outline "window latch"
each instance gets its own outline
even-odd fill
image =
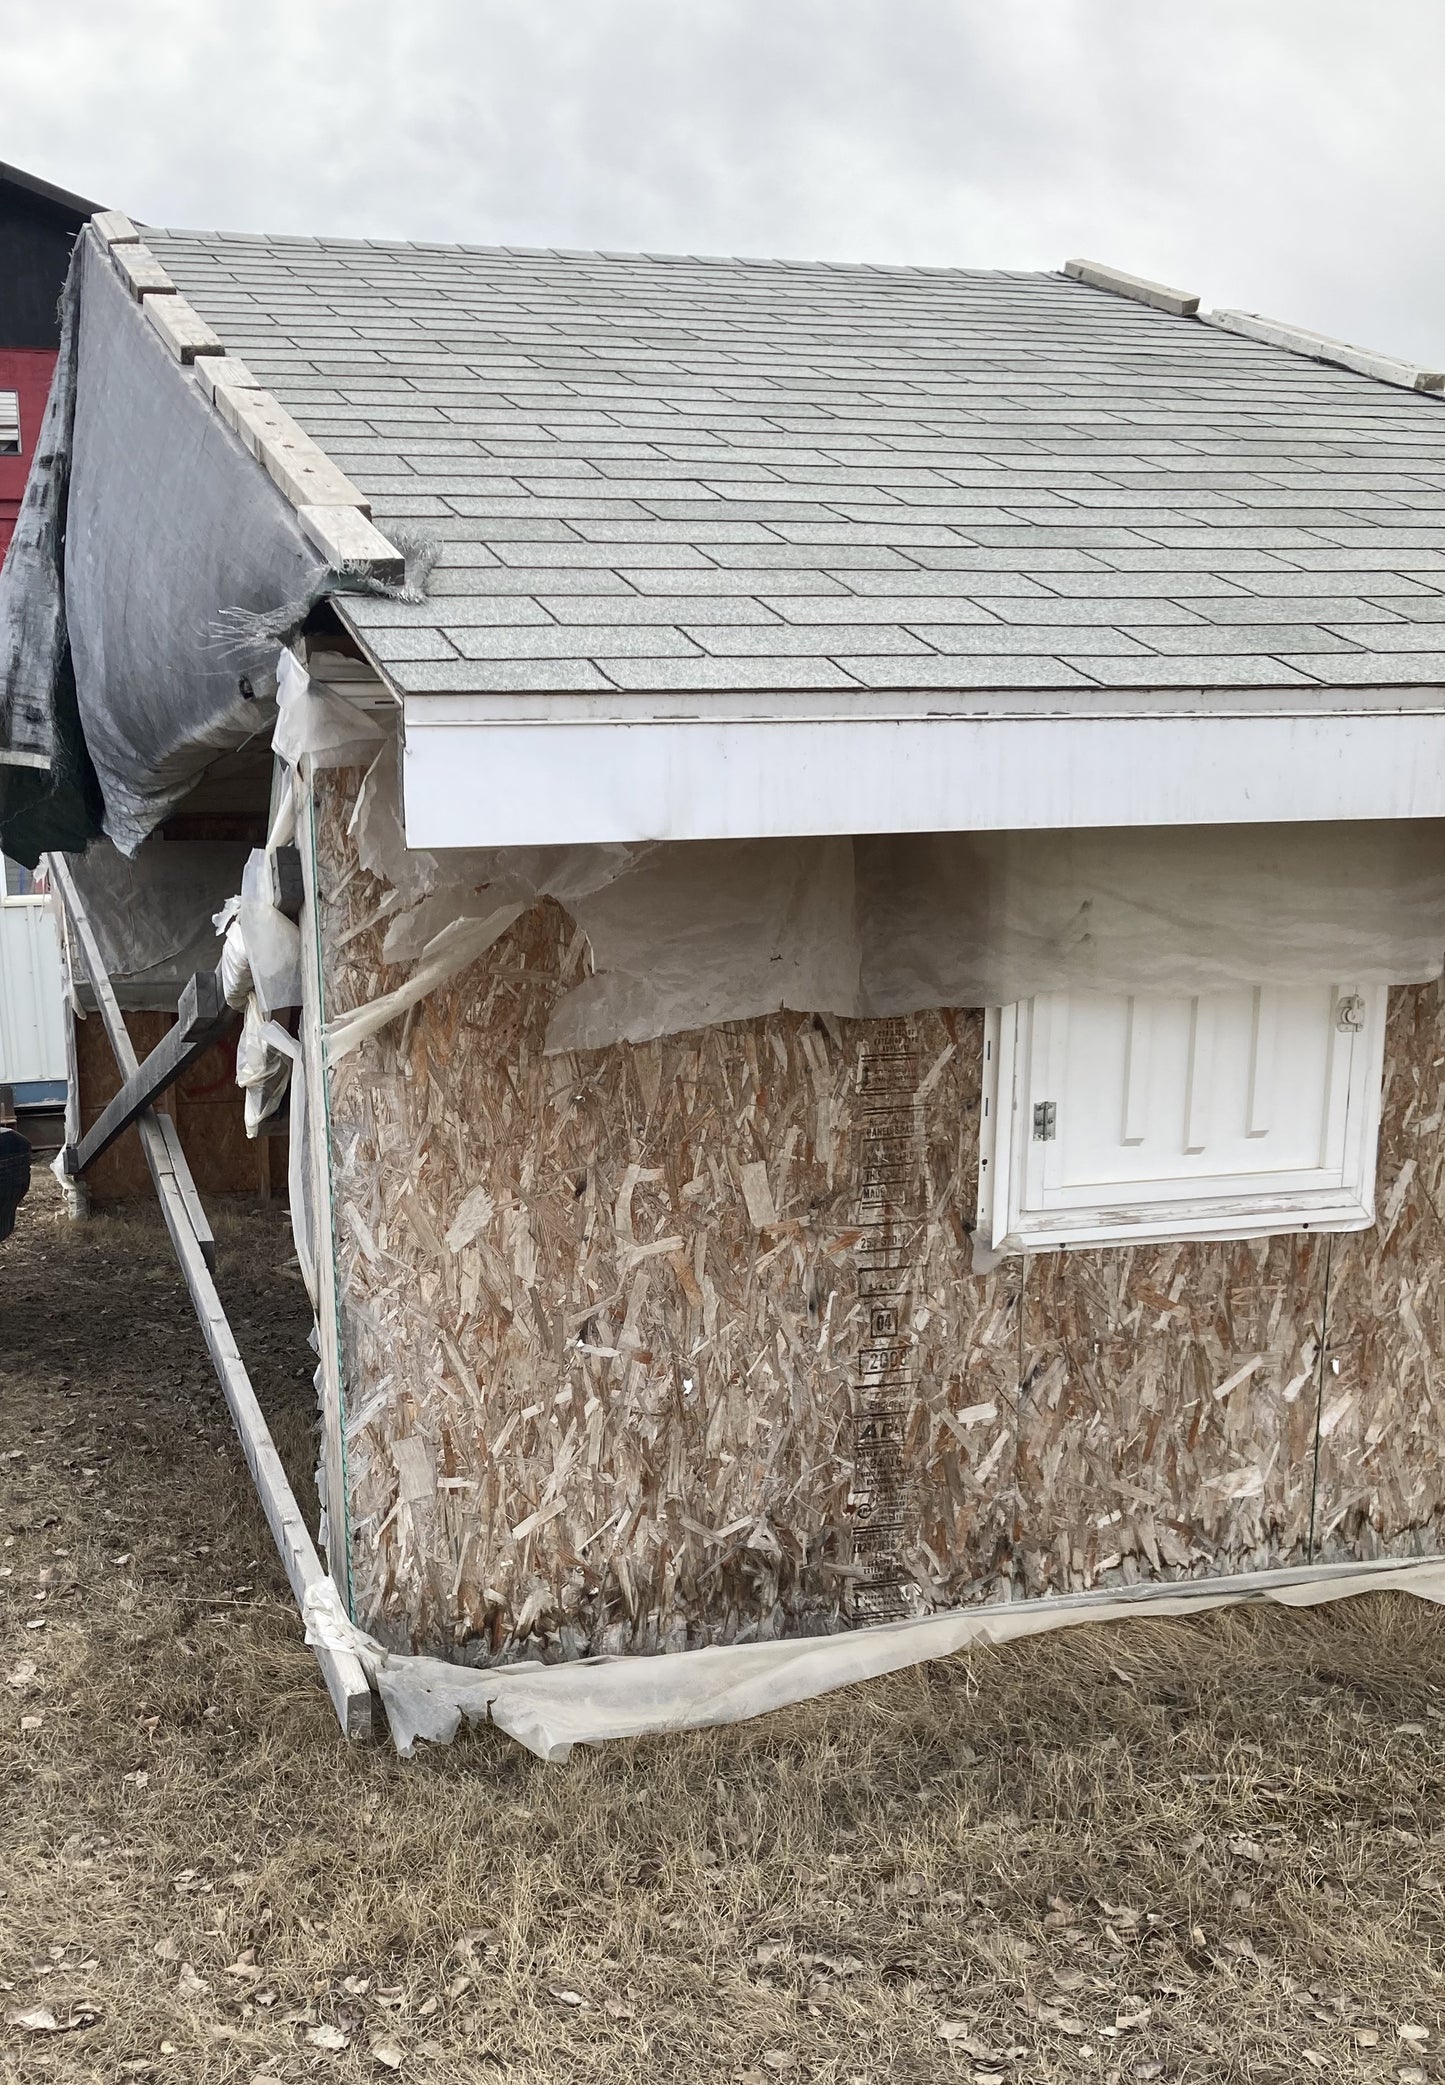
[[[1033,1109],[1033,1140],[1038,1141],[1052,1141],[1056,1139],[1057,1129],[1057,1104],[1053,1101],[1041,1101],[1035,1103]]]
[[[1365,1026],[1366,1010],[1364,997],[1357,994],[1341,998],[1336,1008],[1336,1026],[1339,1031],[1347,1033],[1362,1032]]]

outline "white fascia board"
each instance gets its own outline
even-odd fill
[[[456,698],[405,698],[404,802],[408,843],[424,848],[962,830],[1002,830],[1445,817],[1445,690],[1350,690],[1348,700],[1318,690],[1308,709],[1298,699],[1270,708],[1231,698],[1229,707],[1188,711],[1156,697],[1153,712],[1121,703],[1086,714],[1009,700],[1009,709],[913,710],[893,699],[890,713],[760,715],[756,697],[750,715],[562,716],[556,697],[541,716],[514,697],[509,714],[494,697],[478,700],[490,718],[457,716]]]

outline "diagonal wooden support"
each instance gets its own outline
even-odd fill
[[[174,1127],[147,1105],[135,1119],[169,1233],[266,1519],[299,1606],[310,1589],[326,1583],[326,1574],[279,1457],[233,1335],[197,1233],[199,1200]],[[52,882],[64,901],[114,1054],[127,1085],[141,1069],[83,903],[63,855],[48,857]],[[344,1734],[351,1739],[371,1736],[372,1696],[365,1672],[354,1654],[315,1646],[315,1653]]]
[[[145,1109],[235,1024],[239,1016],[225,1001],[218,973],[198,973],[189,980],[180,998],[176,1023],[124,1084],[77,1146],[66,1147],[65,1170],[73,1178],[79,1178]]]

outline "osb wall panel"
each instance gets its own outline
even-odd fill
[[[488,956],[336,1068],[331,1097],[347,1412],[351,1555],[357,1616],[389,1641],[480,1657],[521,1644],[575,1653],[666,1648],[873,1620],[933,1605],[1432,1546],[1445,1492],[1435,1357],[1441,1351],[1440,1102],[1445,1012],[1433,986],[1393,994],[1377,1231],[1362,1235],[1036,1255],[975,1278],[967,1241],[976,1188],[981,1018],[954,1012],[870,1024],[783,1014],[642,1046],[545,1059],[542,1040],[556,998],[585,973],[586,942],[550,903],[526,915]],[[332,1019],[402,981],[379,961],[381,886],[358,868],[346,829],[356,776],[324,776],[317,785],[327,1011]]]
[[[246,1139],[243,1097],[236,1083],[235,1040],[229,1037],[211,1048],[159,1099],[157,1106],[175,1119],[183,1147],[201,1195],[256,1194],[284,1193],[287,1147],[283,1138]],[[98,1014],[75,1023],[81,1131],[91,1128],[121,1084],[118,1068]],[[154,1190],[136,1129],[130,1128],[97,1160],[84,1177],[96,1206],[153,1197]],[[128,1010],[123,1014],[137,1055],[143,1060],[173,1024],[174,1016],[159,1011]]]
[[[1321,1239],[1281,1237],[1233,1244],[1173,1245],[1042,1255],[1028,1263],[1024,1320],[1024,1370],[1019,1401],[1018,1496],[1015,1565],[1022,1591],[1054,1593],[1153,1576],[1186,1576],[1303,1562],[1309,1539],[1325,1245]]]
[[[1445,1104],[1445,991],[1437,984],[1392,993],[1388,1032],[1375,1230],[1332,1240],[1325,1372],[1319,1423],[1319,1478],[1315,1514],[1317,1548],[1327,1558],[1435,1552],[1440,1548],[1445,1511],[1445,1237],[1445,1153],[1442,1149],[1442,1108]]]
[[[541,1052],[550,1010],[585,962],[586,947],[561,909],[546,903],[525,916],[486,958],[335,1069],[331,1100],[345,1368],[354,1598],[361,1618],[392,1641],[492,1650],[538,1637],[574,1652],[669,1647],[831,1626],[997,1592],[1008,1562],[1018,1332],[1016,1273],[980,1283],[968,1274],[966,1226],[975,1189],[980,1021],[948,1014],[877,1025],[785,1014],[659,1042],[550,1059]],[[345,829],[354,777],[322,777],[317,791],[328,1017],[333,1018],[399,980],[380,963],[376,911],[386,893],[357,868]]]

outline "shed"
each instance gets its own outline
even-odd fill
[[[1442,1598],[1441,1122],[1445,1120],[1445,434],[1440,375],[1079,262],[1058,274],[867,267],[149,232],[109,217],[86,234],[76,274],[70,544],[62,572],[79,717],[115,849],[136,857],[203,779],[220,813],[230,764],[275,744],[266,844],[254,853],[230,946],[243,975],[254,1118],[290,1078],[293,1218],[317,1313],[326,1573],[305,1586],[313,1639],[362,1662],[405,1741],[487,1711],[545,1752],[578,1737],[733,1715],[984,1635],[1232,1597],[1318,1598],[1390,1583]],[[84,866],[58,872],[85,921]]]

